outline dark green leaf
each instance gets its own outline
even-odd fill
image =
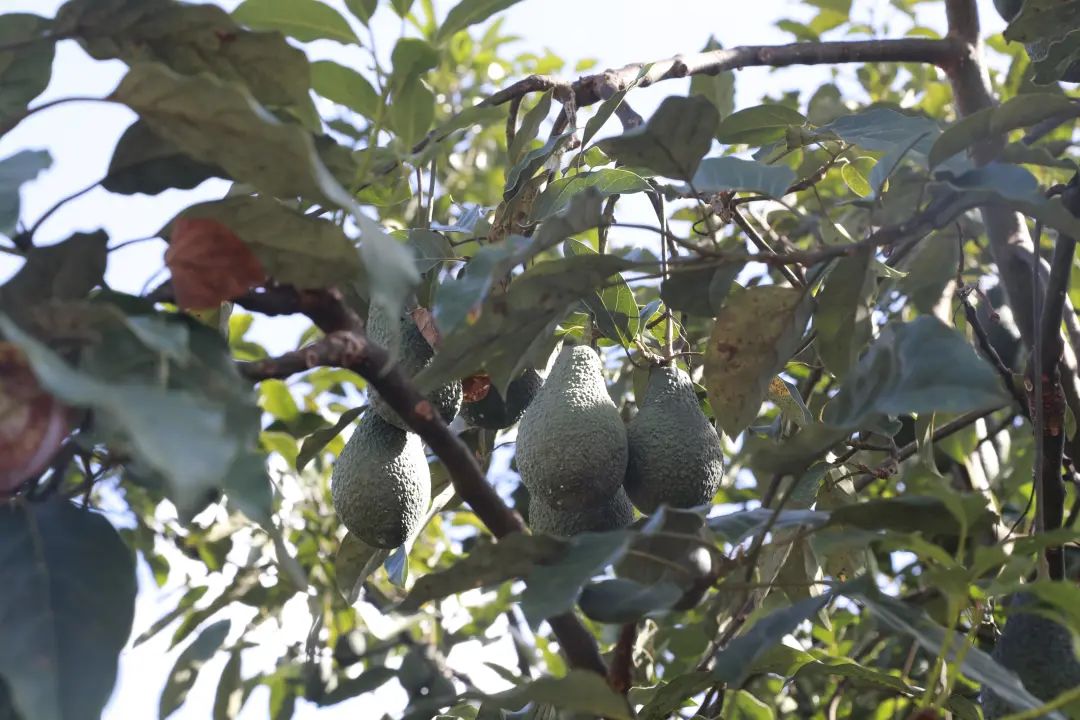
[[[525,154],[522,158],[507,171],[505,188],[503,194],[504,201],[508,202],[517,196],[537,171],[547,163],[552,156],[563,149],[573,135],[573,131],[567,131],[548,140],[543,146],[534,149]]]
[[[549,113],[551,104],[552,91],[546,91],[537,102],[524,116],[507,150],[510,163],[516,163],[520,158],[524,149],[536,139],[541,125]]]
[[[922,532],[925,536],[942,535],[961,535],[961,527],[957,518],[949,508],[939,498],[917,495],[905,495],[900,497],[868,500],[851,505],[840,506],[832,510],[829,524],[876,530],[891,530],[901,532]],[[965,496],[961,499],[970,518],[967,529],[967,534],[992,526],[995,517],[986,507],[986,498],[978,494]]]
[[[344,192],[323,165],[316,152],[311,136],[300,127],[279,122],[263,109],[242,87],[205,75],[190,77],[180,76],[160,65],[147,63],[133,66],[109,99],[129,105],[162,138],[172,143],[198,161],[217,164],[235,180],[250,183],[266,194],[282,197],[340,198]]]
[[[583,613],[592,620],[605,623],[624,623],[637,621],[645,615],[656,611],[667,610],[677,603],[683,594],[683,590],[673,582],[664,581],[648,585],[622,578],[602,579],[584,587],[579,602]]]
[[[396,88],[389,107],[387,117],[389,125],[405,148],[410,148],[425,136],[434,118],[435,108],[435,96],[417,77],[413,76]]]
[[[354,16],[367,26],[378,5],[378,0],[345,0],[346,7],[351,11]]]
[[[816,345],[820,356],[827,369],[839,378],[844,377],[855,362],[861,350],[871,337],[872,329],[870,299],[876,287],[876,278],[872,270],[873,250],[865,247],[837,261],[830,272],[821,291],[817,296],[818,307],[813,316],[813,326],[817,333]]]
[[[690,94],[705,96],[716,108],[721,119],[733,114],[735,107],[735,75],[733,71],[727,70],[714,75],[697,74],[691,78],[690,87]],[[702,51],[707,52],[722,49],[721,44],[711,35]]]
[[[234,19],[254,29],[278,30],[304,43],[325,38],[348,44],[360,42],[344,18],[333,8],[317,0],[245,0],[233,12]]]
[[[91,234],[76,234],[64,242],[53,245],[33,248],[28,254],[25,262],[16,274],[0,288],[0,308],[18,318],[26,317],[33,307],[51,301],[77,300],[83,298],[96,286],[101,283],[106,266],[108,236],[103,232],[99,231]]]
[[[729,543],[738,544],[758,533],[768,525],[774,511],[760,508],[753,510],[731,513],[707,519],[707,523],[710,529],[724,537]],[[829,519],[829,513],[818,511],[797,509],[799,510],[783,510],[778,514],[772,528],[777,530],[804,525],[815,527],[825,524]]]
[[[235,720],[242,708],[244,697],[241,674],[241,656],[239,651],[232,651],[223,669],[215,693],[215,699],[213,707],[213,720]]]
[[[99,717],[111,693],[116,676],[119,653],[126,643],[133,623],[136,589],[134,557],[109,522],[99,515],[58,499],[43,503],[8,502],[0,505],[0,580],[5,591],[0,594],[0,616],[3,620],[4,640],[0,645],[0,675],[9,687],[16,708],[25,720],[72,720]]]
[[[201,162],[193,159],[154,132],[146,123],[137,120],[122,135],[114,151],[106,177],[102,182],[102,187],[111,192],[123,194],[133,194],[140,193],[154,195],[168,189],[191,189],[212,177],[225,177],[224,171],[215,165]]]
[[[386,233],[380,225],[363,214],[357,214],[355,218],[361,231],[361,256],[366,272],[370,304],[382,307],[389,317],[396,317],[404,305],[405,300],[418,284],[420,280],[412,251],[403,243]],[[391,324],[395,333],[398,326]]]
[[[562,678],[547,677],[490,697],[484,702],[500,707],[519,709],[530,703],[545,703],[557,708],[615,720],[630,720],[635,716],[625,698],[611,689],[601,675],[585,670],[572,670]]]
[[[775,198],[783,197],[796,178],[794,172],[788,167],[783,165],[771,166],[760,162],[730,157],[716,157],[703,160],[693,178],[692,184],[694,189],[701,193],[715,193],[725,191],[751,191]]]
[[[336,686],[323,696],[319,698],[317,704],[321,707],[329,706],[376,690],[397,676],[397,672],[391,668],[381,667],[374,667],[353,678],[342,678]]]
[[[493,15],[515,4],[521,0],[462,0],[451,9],[436,34],[436,41],[445,40],[457,32],[484,21]]]
[[[362,593],[364,581],[380,567],[389,555],[389,551],[368,546],[351,534],[345,534],[335,559],[335,564],[338,588],[350,604],[355,603]]]
[[[604,152],[627,165],[647,167],[660,175],[689,181],[694,175],[702,158],[710,146],[720,118],[715,106],[702,96],[683,97],[673,96],[665,99],[647,123],[616,137],[601,141],[598,145]]]
[[[528,246],[528,239],[520,236],[511,236],[505,241],[498,244],[485,245],[479,249],[457,278],[448,278],[437,287],[434,309],[434,314],[441,332],[445,335],[454,332],[464,323],[469,314],[479,309],[496,279],[496,269],[504,267],[504,261],[520,252]]]
[[[391,80],[391,88],[397,88],[412,78],[417,77],[434,68],[438,65],[440,55],[438,51],[425,41],[417,38],[402,38],[396,43],[391,57],[393,69]]]
[[[959,413],[995,407],[1006,401],[998,375],[961,336],[933,316],[921,316],[909,323],[895,323],[887,326],[845,380],[837,394],[827,406],[824,417],[828,423],[841,427],[857,427],[869,421],[876,415],[898,415],[910,413],[947,412]]]
[[[639,713],[640,720],[665,720],[671,717],[673,712],[683,706],[686,701],[702,692],[715,683],[709,671],[692,671],[672,679],[659,688],[647,704],[643,707]]]
[[[360,406],[344,411],[333,426],[318,429],[305,438],[298,453],[296,462],[297,470],[301,470],[325,448],[327,444],[335,438],[362,413],[366,406]]]
[[[720,313],[724,301],[736,277],[743,268],[743,264],[730,264],[717,267],[712,265],[705,267],[675,267],[661,285],[661,298],[670,309],[704,317],[714,317]]]
[[[194,685],[200,669],[222,646],[231,627],[231,621],[226,619],[214,623],[206,627],[179,655],[168,677],[159,702],[159,718],[163,720],[184,704],[189,692]]]
[[[269,275],[276,281],[304,289],[325,288],[355,279],[362,271],[359,252],[353,243],[338,226],[327,220],[302,214],[270,198],[237,195],[220,200],[197,204],[182,211],[177,218],[211,218],[228,227],[247,245],[258,258]]]
[[[600,292],[584,296],[583,302],[592,314],[597,328],[602,335],[621,344],[625,347],[629,347],[638,333],[640,323],[639,316],[640,311],[632,291],[621,275],[615,275]],[[596,254],[595,250],[579,241],[571,239],[563,243],[567,256]]]
[[[45,18],[25,13],[0,14],[0,46],[11,46],[15,49],[0,52],[0,127],[25,112],[30,102],[44,91],[49,83],[55,50],[55,42],[48,40],[29,42],[34,38],[41,37],[53,30],[50,21]]]
[[[785,365],[802,339],[814,300],[802,290],[775,286],[762,286],[733,292],[716,318],[706,351],[704,377],[713,411],[719,424],[730,437],[735,437],[753,422],[765,397],[770,382]]]
[[[574,605],[587,582],[605,567],[618,559],[624,553],[632,538],[631,534],[623,531],[605,533],[586,533],[576,536],[571,540],[569,549],[556,560],[547,564],[535,566],[526,579],[526,588],[521,597],[521,610],[531,625],[535,627],[545,619],[570,610]]]
[[[52,164],[51,154],[44,150],[23,150],[0,161],[0,234],[9,236],[13,235],[19,219],[20,209],[20,189],[22,184],[34,180],[40,172],[49,168]]]
[[[418,579],[407,596],[398,606],[399,611],[409,613],[416,612],[426,602],[447,597],[473,589],[486,587],[528,575],[538,563],[548,562],[558,556],[565,546],[564,542],[550,536],[515,533],[495,542],[489,542],[478,545],[464,558],[445,570],[428,574]]]

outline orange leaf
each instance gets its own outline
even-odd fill
[[[462,380],[463,392],[463,402],[468,403],[477,402],[485,398],[490,391],[491,385],[489,376],[485,374],[477,374]]]
[[[430,346],[437,351],[441,344],[441,335],[437,327],[432,313],[427,308],[419,307],[411,311],[411,315],[417,327]]]
[[[0,342],[0,497],[15,490],[21,483],[43,471],[47,466],[69,432],[66,408],[40,387],[22,352],[14,344]]]
[[[266,281],[267,275],[260,261],[242,240],[227,226],[212,218],[181,218],[174,223],[170,238],[170,244],[165,254],[165,262],[172,274],[172,282],[177,303],[182,309],[216,308],[223,302],[242,294]]]

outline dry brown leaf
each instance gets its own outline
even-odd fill
[[[52,396],[42,389],[19,348],[10,343],[0,342],[0,496],[10,493],[26,480],[42,472],[47,466],[69,432],[67,409]]]
[[[266,282],[267,276],[262,264],[246,244],[228,227],[216,220],[208,218],[181,218],[175,221],[170,237],[170,244],[165,254],[165,262],[172,274],[172,282],[177,303],[183,309],[198,309],[217,308],[223,302],[243,294],[252,288]]]
[[[477,402],[485,398],[488,394],[491,388],[490,377],[486,374],[477,374],[462,380],[463,392],[463,402],[468,403]]]

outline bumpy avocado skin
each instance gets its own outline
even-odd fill
[[[578,508],[561,508],[553,507],[532,495],[529,502],[529,525],[534,532],[543,533],[560,537],[569,537],[586,532],[601,532],[626,528],[633,520],[633,507],[623,489],[619,488],[613,497],[596,505]]]
[[[525,412],[518,429],[517,464],[522,480],[531,495],[554,509],[595,507],[612,498],[624,479],[628,453],[625,426],[605,387],[600,360],[594,350],[585,346],[567,346],[560,352],[545,383]]]
[[[632,502],[643,513],[652,514],[661,503],[676,508],[688,508],[710,503],[721,484],[724,470],[722,447],[718,434],[700,409],[691,379],[685,372],[675,366],[659,366],[652,369],[647,389],[638,413],[628,426],[629,457],[625,485]]]
[[[484,397],[474,402],[467,402],[462,405],[461,414],[471,426],[493,430],[501,430],[511,426],[519,420],[544,383],[542,376],[535,369],[527,368],[520,376],[509,384],[505,401],[493,386]]]
[[[428,365],[434,357],[434,352],[412,318],[406,315],[399,319],[400,334],[399,339],[398,366],[407,377],[413,377]],[[446,423],[452,422],[461,407],[462,389],[460,381],[455,381],[430,392],[427,397]],[[385,347],[393,340],[390,331],[390,317],[376,305],[370,307],[366,333],[371,340]],[[371,408],[384,420],[401,429],[407,429],[407,425],[372,388],[370,395]]]
[[[1017,594],[1008,606],[1012,614],[1008,618],[992,654],[1000,664],[1018,675],[1027,690],[1040,699],[1048,701],[1065,691],[1080,686],[1080,666],[1069,630],[1047,618],[1020,609],[1037,606],[1038,600],[1030,594]],[[995,720],[1017,711],[995,693],[991,687],[984,685],[980,699],[986,720]]]
[[[399,547],[418,527],[429,504],[431,487],[429,470],[422,442],[418,435],[404,431],[391,425],[374,413],[367,412],[362,419],[334,465],[331,482],[332,503],[341,521],[351,533],[368,545],[387,549]]]

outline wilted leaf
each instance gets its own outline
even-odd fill
[[[647,123],[615,137],[604,140],[597,144],[603,151],[626,165],[647,167],[660,175],[690,181],[710,146],[719,121],[719,115],[714,105],[704,97],[698,96],[685,97],[673,96],[665,99]]]
[[[770,382],[766,398],[777,406],[783,418],[801,427],[811,424],[814,419],[802,398],[797,387],[778,376]]]
[[[13,491],[24,481],[42,472],[47,466],[67,435],[69,428],[66,408],[41,388],[27,363],[25,355],[14,345],[0,341],[0,498]]]
[[[173,236],[169,251],[175,246],[175,233],[180,223],[206,223],[208,232],[214,223],[235,236],[223,245],[217,239],[205,249],[233,257],[234,247],[243,248],[255,263],[249,264],[237,248],[235,259],[216,269],[207,268],[204,272],[219,274],[230,269],[230,263],[237,263],[237,280],[256,280],[255,262],[274,280],[302,289],[323,288],[354,281],[362,272],[360,254],[355,245],[336,224],[324,219],[304,215],[270,198],[240,195],[194,205],[182,211],[171,224]],[[211,255],[202,259],[207,265],[222,261]],[[265,280],[260,280],[247,287],[259,284]]]
[[[801,340],[813,302],[809,295],[798,289],[775,286],[763,286],[738,291],[728,296],[727,301],[715,320],[706,351],[704,377],[713,411],[719,424],[729,436],[734,437],[751,424],[756,417],[771,381],[783,368]]]
[[[177,302],[180,307],[195,309],[217,307],[223,302],[241,295],[266,281],[267,276],[262,264],[252,251],[229,227],[214,219],[205,217],[182,217],[172,223],[169,246],[165,254],[165,263],[169,267]]]
[[[5,621],[4,642],[0,644],[0,674],[7,683],[19,715],[28,720],[70,720],[99,716],[110,696],[117,673],[118,656],[127,641],[133,623],[136,589],[134,557],[111,525],[102,516],[58,499],[43,503],[0,503],[0,581],[5,589],[0,595],[0,615]]]

